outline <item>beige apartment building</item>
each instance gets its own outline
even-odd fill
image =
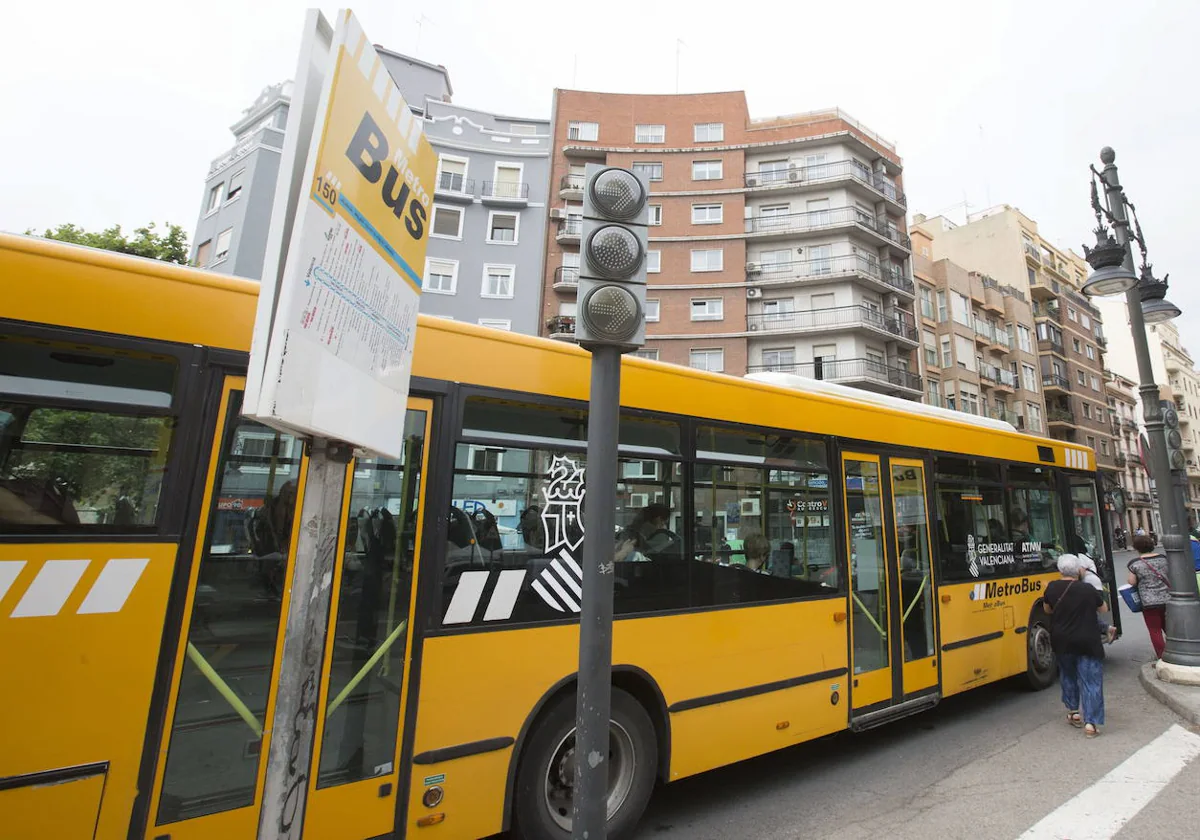
[[[1106,385],[1108,409],[1115,450],[1114,460],[1115,472],[1104,471],[1106,489],[1110,495],[1114,483],[1122,490],[1125,506],[1125,514],[1123,519],[1110,501],[1107,506],[1113,526],[1122,526],[1131,534],[1139,528],[1158,531],[1157,521],[1154,517],[1149,475],[1142,462],[1139,441],[1141,415],[1135,380],[1108,369],[1106,373]]]
[[[1116,469],[1104,376],[1104,351],[1107,343],[1099,310],[1080,291],[1090,267],[1077,254],[1057,248],[1039,234],[1037,224],[1015,208],[1005,204],[969,216],[965,224],[957,224],[943,217],[915,216],[912,231],[925,233],[916,253],[936,261],[946,259],[1026,295],[1031,305],[1040,379],[1040,395],[1045,407],[1045,433],[1055,438],[1088,445],[1096,451],[1100,469]]]
[[[542,317],[545,336],[574,341],[584,171],[588,162],[628,167],[645,174],[651,189],[651,224],[648,250],[647,343],[638,355],[738,376],[761,370],[785,371],[918,400],[923,388],[912,356],[918,345],[901,161],[893,145],[838,110],[752,120],[743,92],[675,95],[632,95],[556,90],[553,113],[550,227],[547,233]]]
[[[920,358],[927,403],[1002,420],[1031,433],[1046,434],[1045,409],[1039,387],[1041,377],[1033,330],[1032,306],[1024,291],[998,282],[989,276],[970,271],[948,259],[930,260],[932,238],[923,229],[913,229],[913,273],[917,285],[918,307],[922,344]]]

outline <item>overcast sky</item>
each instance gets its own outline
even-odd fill
[[[896,144],[904,162],[910,213],[961,215],[1000,203],[1014,204],[1038,222],[1042,234],[1063,248],[1091,241],[1087,167],[1104,144],[1113,145],[1130,198],[1139,206],[1157,273],[1171,272],[1171,299],[1184,309],[1181,333],[1200,352],[1200,268],[1186,244],[1197,239],[1200,48],[1200,3],[1140,0],[1025,0],[821,3],[763,0],[752,4],[607,0],[597,3],[532,0],[364,0],[352,7],[374,42],[448,67],[458,103],[520,116],[548,116],[554,86],[641,93],[675,91],[677,49],[681,92],[744,89],[755,118],[838,106]],[[4,16],[9,37],[0,53],[0,186],[0,230],[19,231],[70,222],[91,228],[170,221],[194,229],[209,162],[232,146],[231,126],[265,85],[293,76],[307,2],[286,0],[187,2],[17,3]],[[321,3],[330,18],[339,6]]]

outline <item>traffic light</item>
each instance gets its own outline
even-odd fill
[[[576,338],[585,347],[618,347],[623,353],[643,346],[645,339],[646,261],[648,229],[648,184],[630,170],[588,163],[585,173]]]
[[[1175,407],[1170,401],[1161,401],[1161,412],[1164,424],[1164,434],[1166,449],[1171,470],[1182,470],[1186,468],[1186,458],[1182,448],[1182,437],[1179,427],[1178,415]]]

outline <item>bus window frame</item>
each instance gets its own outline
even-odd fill
[[[159,511],[154,525],[133,529],[116,526],[84,526],[68,529],[57,526],[28,526],[0,533],[0,541],[72,543],[105,542],[178,542],[186,529],[193,482],[181,467],[198,457],[200,442],[204,435],[204,420],[197,414],[195,402],[205,398],[205,348],[194,345],[60,327],[37,325],[0,318],[0,333],[38,340],[86,345],[101,350],[121,350],[171,357],[176,363],[176,379],[169,406],[161,408],[88,400],[73,400],[56,397],[36,397],[37,406],[113,413],[138,417],[170,417],[174,423],[159,500]],[[29,398],[13,395],[14,402],[35,402]]]

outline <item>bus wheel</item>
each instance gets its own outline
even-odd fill
[[[575,694],[568,694],[558,699],[533,730],[518,769],[513,804],[514,835],[523,840],[563,840],[571,836],[575,761]],[[614,686],[611,696],[611,716],[608,763],[608,837],[616,840],[629,834],[643,813],[654,786],[658,761],[656,732],[646,710],[630,695]]]
[[[1057,663],[1053,652],[1047,616],[1039,611],[1032,617],[1028,627],[1027,662],[1027,680],[1030,687],[1035,690],[1042,690],[1052,686],[1057,676]]]

